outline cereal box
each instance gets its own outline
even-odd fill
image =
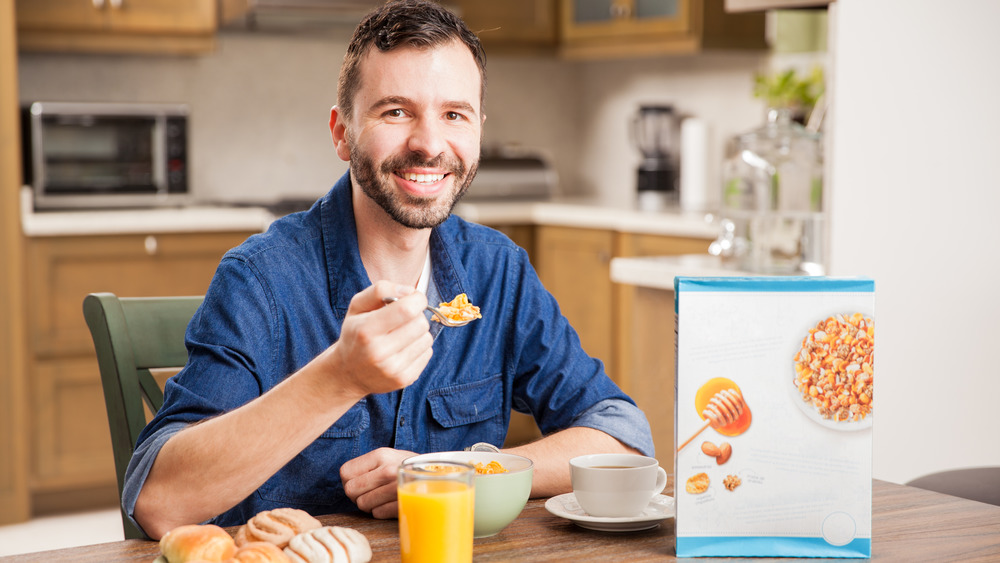
[[[674,282],[677,331],[675,433],[676,552],[679,557],[716,556],[871,557],[872,426],[874,417],[874,281],[864,278],[788,277],[677,277]]]

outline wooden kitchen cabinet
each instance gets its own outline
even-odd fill
[[[615,363],[613,368],[618,375],[618,382],[644,412],[650,425],[657,458],[661,466],[672,467],[674,456],[675,342],[672,292],[638,287],[625,284],[614,284],[615,288]],[[702,238],[624,233],[619,238],[618,256],[629,257],[660,256],[687,254],[706,254],[711,240]]]
[[[214,232],[131,235],[32,237],[26,240],[29,426],[29,479],[35,513],[75,509],[97,504],[117,502],[116,477],[99,372],[92,342],[82,312],[83,297],[92,292],[109,291],[121,296],[204,295],[223,253],[243,241],[251,232]]]
[[[217,23],[217,5],[215,0],[16,0],[16,13],[19,49],[24,50],[191,54],[213,50]]]
[[[766,49],[764,13],[729,14],[724,11],[724,0],[560,0],[560,50],[568,58],[596,58],[669,54],[687,54],[709,49]]]
[[[603,361],[610,376],[623,388],[631,388],[633,379],[643,377],[636,369],[626,351],[633,337],[630,321],[635,306],[633,286],[612,283],[610,276],[610,261],[614,257],[660,256],[686,254],[706,254],[710,240],[701,238],[624,232],[599,229],[538,225],[535,232],[533,264],[543,284],[555,297],[563,313],[580,335],[582,345],[587,353]]]
[[[534,266],[543,284],[555,297],[563,314],[579,334],[583,348],[590,355],[602,360],[609,367],[613,365],[612,312],[613,288],[610,276],[610,263],[615,247],[615,232],[607,230],[541,225],[536,228]]]
[[[471,29],[477,34],[487,50],[498,49],[507,52],[515,51],[552,50],[558,43],[558,0],[506,0],[502,2],[479,0],[457,0],[456,4],[460,11],[462,17]]]

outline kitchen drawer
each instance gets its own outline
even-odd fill
[[[215,0],[15,0],[18,31],[18,46],[22,51],[112,52],[117,53],[168,53],[189,54],[209,52],[213,49],[217,23],[217,9]]]
[[[94,354],[92,341],[82,314],[82,301],[91,292],[111,292],[123,297],[137,296],[200,295],[204,294],[222,255],[229,249],[237,245],[252,233],[227,233],[167,234],[59,237],[36,237],[28,240],[28,301],[29,349],[32,357],[43,358]]]

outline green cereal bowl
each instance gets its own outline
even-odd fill
[[[477,474],[475,478],[475,500],[474,537],[479,538],[492,536],[498,533],[518,517],[526,504],[530,494],[533,474],[533,463],[530,459],[517,455],[504,453],[460,451],[424,454],[407,459],[404,463],[415,462],[452,461],[473,464],[481,463],[485,465],[492,461],[497,461],[507,469],[507,473],[487,474]]]

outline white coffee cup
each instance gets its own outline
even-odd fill
[[[631,517],[640,515],[653,497],[664,489],[667,483],[667,474],[655,458],[632,454],[593,454],[571,458],[570,463],[572,487],[578,503],[588,515],[599,517]]]

